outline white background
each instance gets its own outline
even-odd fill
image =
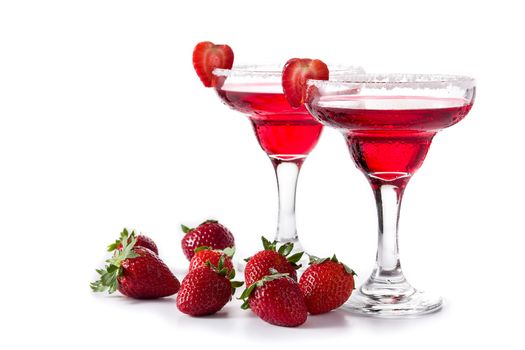
[[[0,2],[0,228],[1,232],[0,345],[4,350],[34,347],[73,348],[176,348],[186,343],[272,344],[279,347],[418,348],[440,349],[449,345],[522,347],[523,315],[523,197],[523,42],[523,11],[510,2],[411,1],[303,1],[299,2],[195,1],[183,5],[177,1],[18,1]],[[211,89],[204,89],[190,65],[193,46],[202,39],[230,45],[236,53],[236,63],[283,63],[290,57],[315,57],[330,63],[356,64],[376,72],[423,72],[467,74],[478,78],[478,94],[473,110],[463,122],[437,135],[426,161],[407,188],[402,213],[400,243],[404,271],[414,286],[442,294],[447,302],[440,313],[411,320],[382,320],[359,317],[340,311],[309,318],[304,326],[293,330],[267,325],[232,302],[215,317],[190,318],[177,311],[173,298],[143,303],[118,296],[94,296],[87,286],[106,256],[104,250],[124,226],[145,232],[157,241],[161,255],[181,279],[187,264],[180,249],[179,223],[194,225],[209,217],[219,218],[235,234],[241,257],[254,252],[261,234],[273,235],[276,218],[276,185],[271,165],[257,143],[246,118],[222,105]],[[299,232],[305,246],[322,256],[335,252],[359,273],[359,283],[370,273],[375,255],[376,223],[374,199],[364,177],[354,168],[341,135],[327,129],[303,168],[298,188],[297,209]]]

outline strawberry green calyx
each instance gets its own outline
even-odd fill
[[[196,228],[191,228],[183,224],[181,224],[181,229],[184,234],[186,234],[195,229]],[[199,226],[204,225],[202,224],[215,223],[219,223],[219,221],[214,219],[210,219],[203,221]]]
[[[108,244],[107,251],[110,252],[117,250],[121,246],[123,241],[129,237],[136,236],[135,231],[132,231],[131,234],[128,232],[127,228],[124,228],[119,237],[115,242],[109,245]]]
[[[328,261],[332,258],[320,258],[316,256],[308,254],[307,254],[309,258],[309,265],[316,264],[320,264],[326,261]]]
[[[249,297],[254,291],[257,287],[262,287],[266,283],[280,278],[284,278],[289,277],[289,273],[279,273],[274,269],[272,268],[269,275],[264,276],[263,278],[247,287],[238,299],[243,300],[243,304],[241,306],[242,309],[245,310],[250,308],[249,303]]]
[[[263,236],[261,238],[264,249],[265,250],[275,251],[284,256],[288,262],[290,262],[295,269],[299,269],[302,265],[297,263],[303,256],[304,252],[299,252],[289,256],[293,249],[294,245],[291,241],[283,244],[278,248],[277,246],[278,242],[276,241],[271,242]],[[250,258],[246,258],[245,261],[248,262]]]
[[[195,228],[191,228],[183,224],[181,224],[181,229],[184,234],[185,234],[193,230]]]
[[[139,255],[134,252],[133,249],[138,239],[133,231],[130,235],[126,229],[124,229],[120,236],[120,243],[117,239],[118,245],[122,245],[122,250],[112,249],[116,251],[111,259],[106,260],[107,264],[104,269],[98,269],[96,270],[100,277],[97,281],[90,283],[91,289],[95,292],[102,292],[106,290],[111,294],[117,290],[118,286],[118,282],[117,277],[122,276],[122,269],[121,264],[123,260],[137,258]],[[111,244],[108,249],[112,246]]]
[[[275,241],[271,242],[263,236],[261,238],[264,250],[270,250],[274,251],[276,250],[276,246],[277,242]]]
[[[225,255],[222,255],[219,260],[217,266],[215,266],[209,259],[206,263],[206,267],[207,266],[221,276],[227,278],[230,282],[232,289],[232,296],[235,292],[236,288],[240,287],[245,283],[241,281],[232,281],[236,274],[234,269],[229,270],[225,265],[224,267],[225,261]]]
[[[228,247],[221,250],[219,249],[212,249],[211,247],[207,246],[200,246],[196,248],[195,251],[196,254],[201,251],[207,250],[211,250],[219,252],[224,256],[225,256],[231,259],[234,255],[236,250],[235,251],[235,247]]]
[[[339,261],[336,256],[335,253],[330,259],[329,257],[325,258],[320,258],[313,255],[306,254],[309,256],[309,265],[317,264],[321,264],[327,261],[330,261],[341,264],[344,268],[346,272],[347,273],[353,275],[357,275],[354,270],[349,267],[345,264]]]
[[[197,253],[201,251],[208,250],[212,250],[212,248],[208,246],[200,246],[196,248],[195,248],[194,252]]]
[[[231,259],[234,255],[236,251],[235,247],[228,247],[222,250],[222,251],[225,256]]]
[[[235,277],[235,273],[234,269],[230,270],[224,266],[225,260],[225,259],[224,255],[219,258],[219,260],[217,266],[216,266],[209,260],[206,261],[206,266],[210,267],[213,271],[217,272],[219,275],[229,278],[227,279],[231,279]]]

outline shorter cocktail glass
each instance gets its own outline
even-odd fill
[[[308,80],[307,108],[316,119],[325,125],[337,128],[343,133],[356,166],[364,173],[372,187],[376,201],[379,221],[377,254],[375,268],[368,280],[352,296],[345,306],[356,313],[388,317],[423,314],[439,310],[442,304],[442,298],[416,290],[406,280],[401,269],[398,251],[398,224],[400,207],[404,189],[411,177],[423,163],[433,138],[437,132],[462,120],[471,109],[475,95],[475,80],[468,77],[443,75],[388,74],[384,75],[359,75],[348,77],[343,81],[330,81]]]
[[[277,179],[279,204],[277,231],[274,239],[280,243],[292,242],[295,246],[291,254],[304,250],[296,230],[295,202],[298,176],[302,165],[308,155],[316,145],[321,134],[323,126],[312,117],[304,106],[297,108],[291,107],[284,95],[282,85],[282,66],[238,66],[231,69],[214,69],[213,74],[217,77],[216,91],[222,101],[233,109],[248,116],[260,146],[268,155],[274,167]],[[361,68],[345,67],[335,69],[333,74],[338,76],[363,72]],[[303,267],[307,265],[307,256],[299,262]]]

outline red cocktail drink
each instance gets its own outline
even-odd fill
[[[313,150],[321,134],[323,126],[312,117],[304,107],[292,108],[287,101],[283,93],[253,92],[253,90],[268,88],[268,86],[262,87],[255,85],[237,85],[234,90],[223,90],[219,88],[217,91],[220,97],[231,107],[248,115],[251,121],[260,146],[270,157],[286,159],[305,157]],[[275,89],[281,88],[279,84]]]
[[[389,181],[410,176],[422,165],[431,143],[432,139],[437,132],[456,123],[465,117],[473,103],[461,98],[440,98],[416,96],[353,96],[349,95],[326,99],[319,104],[312,106],[312,111],[320,121],[327,125],[343,130],[353,158],[358,168],[372,177]],[[334,106],[330,107],[330,99]]]

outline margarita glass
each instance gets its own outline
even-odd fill
[[[459,76],[402,74],[347,76],[344,81],[331,81],[309,80],[306,106],[313,116],[321,123],[338,129],[343,133],[356,166],[364,173],[372,187],[376,200],[379,224],[378,244],[375,268],[368,280],[353,294],[345,306],[356,313],[390,317],[423,314],[439,310],[442,305],[442,299],[417,290],[408,283],[402,272],[398,252],[398,224],[400,207],[404,189],[411,177],[423,163],[433,138],[438,131],[455,124],[464,118],[471,108],[475,97],[475,82],[472,78]]]
[[[304,106],[297,108],[291,107],[284,95],[282,87],[282,66],[238,66],[231,69],[215,69],[213,73],[217,80],[215,89],[222,101],[233,109],[247,115],[252,123],[253,129],[261,147],[268,155],[274,167],[277,180],[279,202],[277,231],[274,239],[281,244],[291,242],[295,245],[292,254],[303,250],[296,230],[295,204],[297,180],[302,165],[308,155],[316,145],[321,134],[323,126],[312,117]],[[359,68],[348,67],[335,70],[333,74],[339,76],[346,74],[354,74],[364,72]],[[307,265],[307,259],[305,255],[299,262],[303,267]]]

